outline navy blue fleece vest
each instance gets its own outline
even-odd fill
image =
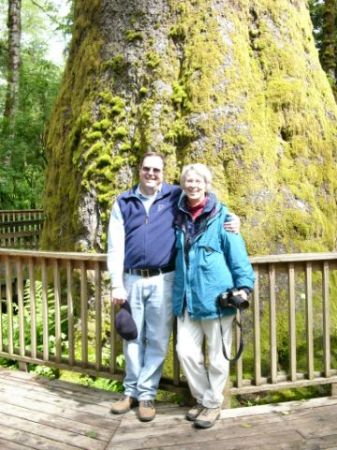
[[[175,234],[174,223],[177,211],[178,200],[182,190],[177,186],[170,185],[164,183],[149,211],[148,216],[141,201],[135,194],[135,187],[119,196],[117,200],[124,220],[125,236],[125,252],[124,269],[147,268],[159,268],[174,264],[175,254]]]

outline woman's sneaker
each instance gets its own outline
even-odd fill
[[[220,407],[216,407],[218,408],[203,408],[203,409],[194,422],[194,425],[198,428],[208,428],[212,427],[220,416],[221,411]]]
[[[186,419],[190,421],[195,421],[198,416],[204,408],[201,404],[198,403],[192,407],[186,414]]]

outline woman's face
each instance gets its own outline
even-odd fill
[[[204,178],[199,175],[193,171],[188,171],[185,176],[183,185],[183,189],[189,200],[189,204],[196,205],[199,203],[205,198],[206,188],[206,184]]]

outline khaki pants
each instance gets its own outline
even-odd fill
[[[208,408],[221,407],[223,400],[223,393],[229,372],[229,361],[223,356],[223,352],[221,340],[221,333],[219,319],[205,320],[191,320],[186,311],[183,318],[178,318],[178,326],[177,353],[182,367],[188,382],[191,393],[198,403]],[[227,354],[230,355],[230,351],[232,338],[232,323],[235,316],[232,315],[221,318],[221,323],[223,335],[223,341],[226,347]],[[205,335],[207,340],[208,362],[208,367],[205,367],[205,361],[202,346]]]

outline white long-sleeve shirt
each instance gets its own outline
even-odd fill
[[[125,248],[125,235],[124,220],[117,200],[113,205],[110,217],[108,231],[108,250],[107,263],[110,276],[112,289],[124,289],[123,277]],[[148,213],[151,206],[156,199],[157,193],[149,196],[141,193],[138,185],[135,193],[142,202],[146,211]]]
[[[124,288],[123,279],[124,256],[125,252],[125,238],[124,221],[117,200],[113,205],[110,217],[108,231],[108,247],[107,262],[108,270],[110,275],[111,285],[113,289],[120,288]]]

